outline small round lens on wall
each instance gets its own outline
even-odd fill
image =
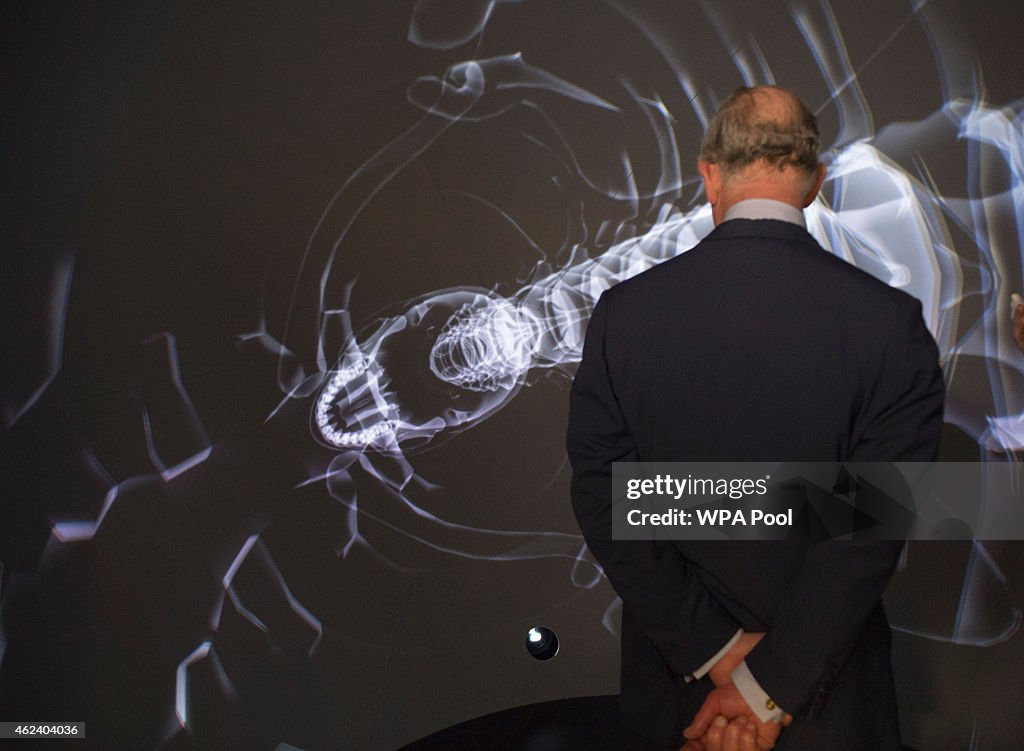
[[[557,636],[551,629],[541,626],[537,626],[530,629],[527,634],[526,641],[526,648],[530,655],[539,660],[546,660],[550,659],[556,655],[559,648],[559,644]]]

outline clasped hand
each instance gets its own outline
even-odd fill
[[[731,679],[731,674],[764,635],[763,633],[745,633],[708,673],[715,686],[684,733],[687,741],[680,751],[766,751],[774,746],[783,726],[788,725],[793,719],[787,714],[781,724],[773,721],[763,722],[756,716]]]

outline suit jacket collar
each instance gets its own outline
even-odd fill
[[[805,228],[789,222],[769,219],[732,219],[717,226],[705,239],[716,240],[750,238],[770,238],[782,240],[817,243]]]

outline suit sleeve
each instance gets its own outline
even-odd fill
[[[609,295],[601,297],[590,319],[582,359],[572,387],[567,447],[573,470],[571,497],[576,516],[587,543],[634,620],[676,675],[690,675],[711,657],[735,634],[739,626],[718,603],[673,546],[657,541],[612,541],[612,463],[638,461],[635,445],[610,379],[605,352]]]
[[[876,608],[902,551],[903,541],[828,541],[812,545],[797,577],[791,584],[765,638],[747,656],[746,663],[754,677],[777,704],[793,714],[804,712],[816,696],[825,694],[856,643],[872,611]],[[921,305],[915,300],[896,315],[884,353],[883,375],[865,399],[848,461],[933,461],[937,455],[943,412],[944,389],[936,346],[921,318]]]

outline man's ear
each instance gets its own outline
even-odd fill
[[[698,159],[697,164],[697,168],[703,179],[707,198],[712,207],[717,204],[719,200],[721,192],[721,173],[717,164],[707,162],[706,160]]]
[[[812,203],[819,192],[827,173],[827,169],[824,164],[819,163],[817,167],[815,178],[812,186],[803,199],[802,207],[806,208]]]

